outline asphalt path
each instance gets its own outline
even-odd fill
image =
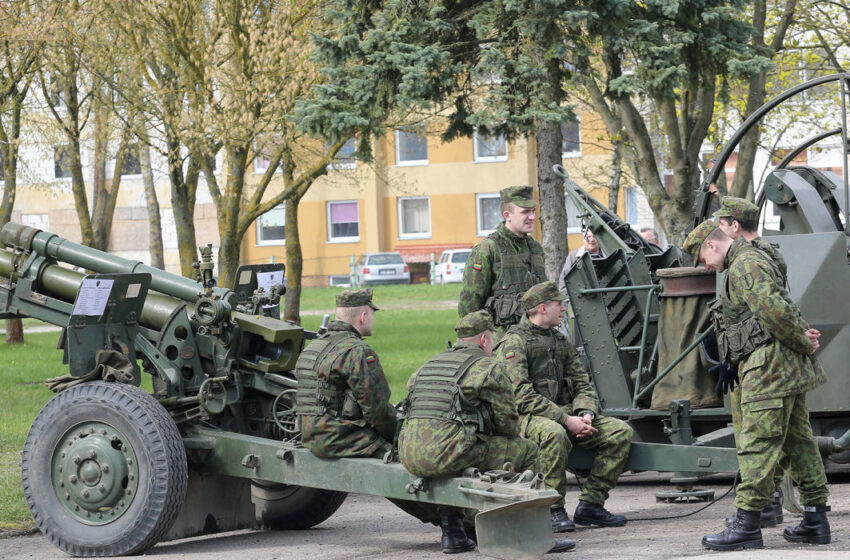
[[[834,475],[830,478],[832,543],[823,547],[788,543],[781,537],[783,526],[798,523],[801,515],[785,513],[785,522],[778,527],[764,530],[765,550],[724,553],[706,551],[700,546],[701,535],[721,531],[725,517],[733,511],[732,493],[720,498],[731,486],[731,477],[718,477],[704,481],[698,487],[714,489],[717,502],[699,512],[705,503],[659,503],[653,494],[659,490],[670,490],[669,475],[644,473],[624,475],[605,506],[613,512],[626,514],[630,520],[624,528],[580,528],[568,535],[579,543],[575,551],[545,557],[569,560],[700,558],[793,560],[811,559],[850,559],[850,475]],[[329,519],[314,529],[302,531],[239,531],[162,543],[147,551],[146,557],[167,560],[230,560],[234,558],[249,560],[332,560],[367,559],[390,560],[484,558],[477,551],[448,557],[440,552],[438,528],[420,523],[381,498],[351,494],[340,509]],[[40,534],[0,539],[0,558],[7,560],[41,560],[69,558]],[[574,507],[579,488],[573,479],[567,498],[568,511]]]

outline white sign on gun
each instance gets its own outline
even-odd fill
[[[279,284],[283,284],[283,273],[282,269],[277,271],[265,272],[257,272],[257,280],[258,288],[262,288],[266,293],[270,292],[272,287]],[[265,305],[264,308],[274,307],[274,305]]]
[[[114,280],[88,278],[83,280],[76,300],[73,312],[74,315],[93,316],[101,316],[105,309],[113,286]]]

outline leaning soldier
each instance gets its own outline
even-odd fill
[[[496,328],[497,340],[508,327],[519,322],[523,314],[518,302],[524,292],[534,285],[545,280],[544,254],[541,245],[531,236],[536,218],[536,203],[533,197],[533,186],[514,186],[500,190],[500,210],[503,220],[494,232],[475,246],[465,266],[461,292],[459,297],[458,312],[461,317],[473,311],[484,309],[490,313]]]
[[[457,342],[453,347],[431,358],[410,378],[407,416],[399,436],[399,459],[406,469],[416,476],[427,477],[457,476],[470,466],[485,471],[500,469],[509,461],[518,471],[530,469],[538,472],[537,447],[532,441],[519,438],[518,418],[512,386],[500,364],[490,358],[493,347],[493,326],[489,315],[484,309],[465,315],[456,325]],[[454,533],[443,531],[442,548],[444,553],[462,552],[475,547],[459,527]],[[575,548],[575,542],[569,539],[557,539],[555,547],[549,552],[563,552]],[[460,513],[455,510],[443,511],[443,516],[447,515],[459,521]]]
[[[805,515],[798,526],[785,528],[783,536],[787,541],[826,545],[831,540],[830,527],[826,516],[828,492],[823,465],[813,434],[805,401],[806,393],[826,382],[824,373],[812,356],[819,346],[818,340],[807,335],[809,327],[782,284],[782,274],[776,262],[751,244],[742,236],[733,240],[714,224],[704,221],[688,235],[683,248],[708,269],[726,273],[719,294],[722,304],[717,343],[725,359],[739,367],[741,427],[736,442],[741,478],[735,500],[735,521],[720,533],[703,536],[703,547],[715,550],[729,550],[764,547],[759,518],[771,499],[774,488],[773,475],[783,454],[789,457],[791,471],[799,485]]]
[[[787,287],[787,265],[785,259],[775,246],[760,237],[757,231],[758,223],[759,207],[746,199],[729,196],[721,198],[721,207],[712,214],[717,220],[717,226],[733,240],[742,237],[752,245],[766,253],[775,263],[780,275],[779,281],[782,287]],[[760,524],[762,528],[774,527],[783,521],[781,483],[788,464],[788,458],[783,456],[774,474],[774,491],[772,500],[762,512]],[[718,369],[721,377],[719,385],[721,394],[738,382],[737,370],[735,366],[721,362]],[[736,437],[740,430],[740,386],[730,392],[730,404],[733,420]],[[821,333],[815,329],[808,329],[807,336],[817,339]],[[731,522],[735,517],[727,519]]]
[[[296,378],[298,382],[296,405],[303,445],[315,455],[322,458],[359,457],[383,458],[392,451],[397,424],[397,411],[390,401],[391,391],[377,355],[362,338],[371,335],[377,308],[372,300],[372,290],[368,288],[354,291],[346,290],[336,296],[335,320],[329,323],[327,332],[310,343],[300,355],[296,365]],[[431,505],[399,500],[389,500],[405,511],[425,522],[439,525],[441,521],[437,508]]]
[[[494,351],[503,364],[512,382],[517,400],[521,432],[540,447],[539,456],[547,484],[560,492],[562,499],[551,512],[553,531],[560,532],[573,530],[575,526],[566,513],[563,500],[567,485],[566,476],[567,459],[574,444],[597,452],[587,481],[581,493],[574,515],[575,523],[611,527],[626,525],[626,516],[609,513],[604,507],[610,491],[616,484],[627,462],[633,431],[629,425],[621,420],[599,415],[599,401],[595,390],[574,346],[557,328],[564,312],[563,296],[553,281],[533,285],[522,297],[522,303],[527,311],[521,322],[509,329]]]

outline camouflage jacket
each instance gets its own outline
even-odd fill
[[[747,250],[747,241],[740,237],[729,247],[724,265],[727,271],[728,300],[731,305],[745,307],[773,337],[772,341],[757,348],[739,364],[743,403],[772,399],[806,392],[826,382],[824,374],[816,360],[809,355],[814,347],[804,332],[809,328],[799,309],[790,299],[783,287],[781,273],[765,253],[759,250]]]
[[[498,291],[499,280],[518,297],[533,285],[546,280],[543,251],[541,245],[530,235],[518,236],[511,232],[502,221],[495,231],[474,247],[464,269],[462,290],[459,297],[458,312],[460,317],[477,310],[485,309],[488,299]],[[503,270],[500,244],[524,262],[523,269],[515,275]],[[509,287],[507,276],[518,276],[514,280]],[[497,325],[501,324],[493,317]]]
[[[345,322],[333,321],[327,326],[330,332],[345,332],[350,335],[337,342],[316,366],[318,380],[334,385],[344,383],[359,406],[361,418],[350,418],[329,414],[300,417],[303,444],[319,457],[369,456],[380,447],[384,440],[393,442],[397,420],[396,410],[390,403],[390,389],[377,356],[355,328]]]
[[[479,442],[475,425],[434,419],[417,418],[404,421],[399,438],[399,459],[410,472],[419,476],[452,476],[459,474],[451,470],[453,464],[463,463],[463,457]],[[499,362],[488,357],[483,357],[472,365],[459,381],[459,388],[464,399],[468,402],[478,402],[487,407],[494,426],[494,434],[512,438],[517,437],[519,432],[518,417],[512,385]],[[471,344],[459,340],[455,345],[455,349],[474,348]],[[417,378],[418,370],[408,381],[408,390],[412,392]]]
[[[763,251],[771,258],[772,258],[778,267],[781,275],[781,282],[784,287],[787,286],[787,264],[784,258],[777,248],[774,245],[760,237],[755,237],[750,243],[757,248]]]
[[[578,414],[586,412],[598,414],[599,406],[597,394],[576,350],[570,341],[556,328],[543,329],[524,317],[520,323],[510,328],[492,353],[502,362],[514,388],[519,414],[542,416],[563,424],[569,414]],[[552,398],[541,394],[542,381],[553,381],[559,386],[551,392]],[[555,359],[561,364],[552,364]]]

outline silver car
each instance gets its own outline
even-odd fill
[[[382,284],[410,284],[410,278],[409,269],[398,252],[390,252],[386,253],[369,253],[361,255],[356,264],[355,272],[358,285],[363,286]]]

